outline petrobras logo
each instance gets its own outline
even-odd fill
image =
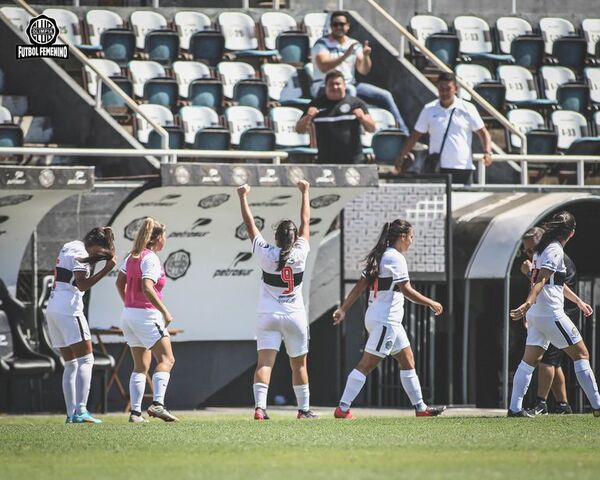
[[[212,223],[212,219],[208,218],[198,218],[192,225],[189,229],[182,231],[174,231],[168,234],[168,238],[201,238],[206,236],[211,232],[204,230],[200,230],[204,227]]]
[[[219,172],[220,171],[216,168],[209,168],[208,172],[209,173],[201,178],[201,183],[206,184],[218,184],[222,182],[222,177]]]
[[[168,194],[163,196],[159,199],[154,201],[146,201],[138,203],[133,207],[169,207],[174,206],[178,203],[175,200],[179,199],[182,195],[180,194]]]
[[[85,175],[85,171],[81,170],[77,170],[72,178],[67,181],[67,185],[84,185],[88,182]]]
[[[15,171],[12,177],[7,180],[6,184],[9,185],[21,185],[26,184],[27,180],[25,176],[25,172],[22,170],[19,170]]]
[[[335,177],[332,169],[326,168],[324,170],[323,168],[321,175],[316,178],[315,183],[318,185],[335,185],[336,183]]]
[[[253,272],[254,268],[242,268],[238,265],[249,261],[252,257],[252,252],[239,252],[227,268],[217,269],[213,274],[213,278],[218,277],[230,277],[249,276]]]
[[[205,209],[215,208],[223,204],[229,200],[230,196],[229,194],[221,193],[219,194],[215,194],[204,198],[199,201],[198,206]]]
[[[269,200],[260,202],[253,202],[249,204],[252,207],[281,207],[285,206],[292,197],[292,195],[282,195],[273,197]]]
[[[236,228],[235,237],[241,240],[248,240],[249,236],[248,231],[245,224],[243,223]],[[264,229],[265,221],[262,217],[255,216],[254,219],[255,224],[258,230],[261,231]]]
[[[164,267],[166,276],[171,279],[176,280],[184,276],[187,272],[191,264],[191,258],[190,253],[182,249],[171,253],[165,262]]]
[[[328,194],[313,198],[310,202],[311,208],[317,209],[327,207],[338,201],[341,198],[340,195],[334,194]]]
[[[259,182],[262,186],[262,184],[268,185],[271,184],[275,184],[279,182],[279,178],[277,175],[276,169],[272,168],[267,168],[265,171],[264,175],[260,176],[259,178]]]
[[[0,207],[14,206],[23,203],[32,199],[34,195],[24,194],[20,194],[18,195],[11,195],[0,197]]]

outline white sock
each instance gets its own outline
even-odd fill
[[[593,409],[600,409],[600,396],[595,378],[589,362],[589,360],[582,360],[574,361],[574,368],[578,381],[585,393]]]
[[[521,361],[517,369],[513,378],[513,386],[510,404],[510,411],[517,412],[522,410],[523,399],[528,389],[535,368],[522,361]]]
[[[76,412],[79,414],[83,413],[87,411],[87,404],[91,383],[94,360],[94,356],[90,353],[77,359],[78,366],[76,374],[76,396],[75,394]]]
[[[132,372],[130,379],[129,386],[131,406],[131,411],[141,412],[141,408],[146,382],[146,374],[140,373]]]
[[[353,369],[348,376],[347,382],[339,404],[341,410],[345,412],[348,411],[352,403],[358,395],[362,389],[364,385],[366,380],[366,376],[362,373],[356,369]]]
[[[309,403],[310,397],[309,384],[303,384],[301,385],[294,385],[293,387],[297,401],[298,409],[304,411],[309,411]]]
[[[153,389],[153,400],[163,405],[164,405],[164,399],[166,391],[169,381],[170,377],[170,373],[166,372],[155,372],[152,377]]]
[[[255,403],[255,408],[260,408],[266,411],[267,401],[267,396],[269,385],[262,383],[254,383],[253,386],[254,395]]]
[[[76,407],[76,378],[78,367],[77,359],[73,359],[68,361],[65,361],[64,370],[62,378],[62,385],[66,408],[67,416],[71,417],[75,413]]]
[[[427,409],[427,405],[423,401],[422,392],[419,379],[415,369],[409,370],[401,370],[400,375],[402,386],[410,400],[411,403],[417,411],[423,411]]]

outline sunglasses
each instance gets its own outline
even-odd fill
[[[343,27],[349,24],[345,22],[334,22],[331,24],[333,28],[338,27]]]

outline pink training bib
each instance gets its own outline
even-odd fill
[[[127,283],[125,301],[125,307],[132,308],[156,309],[143,293],[142,287],[143,273],[141,267],[141,263],[144,257],[152,251],[148,249],[144,249],[138,258],[129,257],[126,264],[126,271]],[[162,299],[162,290],[166,282],[166,278],[164,270],[161,265],[161,274],[158,280],[153,286],[159,298]]]

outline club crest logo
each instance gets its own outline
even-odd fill
[[[221,205],[229,200],[230,196],[229,194],[222,193],[220,194],[215,194],[204,198],[199,201],[198,206],[205,209],[215,208]]]
[[[191,264],[191,258],[190,253],[182,249],[171,253],[168,257],[164,265],[165,271],[166,276],[171,279],[176,280],[184,276],[187,272]]]

